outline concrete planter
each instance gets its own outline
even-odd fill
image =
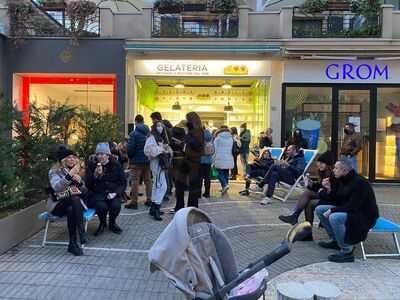
[[[38,214],[44,211],[46,206],[45,201],[41,201],[14,214],[6,217],[0,220],[0,255],[33,235],[39,231],[44,226],[44,222],[38,219]]]

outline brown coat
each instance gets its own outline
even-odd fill
[[[340,154],[345,155],[349,155],[354,156],[358,154],[358,153],[361,149],[361,138],[359,134],[358,133],[354,133],[350,135],[345,135],[341,149]]]

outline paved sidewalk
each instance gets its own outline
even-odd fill
[[[121,236],[108,232],[96,238],[91,235],[91,239],[84,251],[86,256],[77,257],[67,254],[65,246],[54,246],[40,247],[43,231],[0,257],[0,299],[72,299],[82,300],[97,299],[159,299],[168,300],[183,299],[182,295],[168,283],[164,275],[160,273],[150,274],[148,268],[147,251],[172,218],[167,213],[162,222],[153,221],[148,215],[147,210],[141,205],[140,211],[123,210],[118,222],[124,230]],[[243,185],[233,185],[229,197],[220,198],[217,185],[213,185],[213,198],[208,201],[200,201],[200,208],[208,213],[219,228],[223,229],[232,244],[239,268],[242,268],[270,251],[281,241],[289,227],[278,220],[277,216],[287,212],[294,207],[294,200],[283,203],[274,199],[273,204],[265,207],[259,205],[259,197],[240,197],[237,193]],[[268,268],[270,279],[291,270],[317,263],[325,262],[329,253],[312,242],[298,242],[291,253]],[[379,186],[376,190],[379,203],[381,215],[400,223],[400,203],[398,199],[400,188],[396,187],[384,188]],[[366,247],[372,252],[392,248],[392,241],[389,235],[370,236]],[[66,224],[61,222],[50,226],[49,240],[67,241]],[[314,237],[318,240],[326,238],[325,232],[316,228]],[[385,280],[397,287],[400,283],[395,277],[386,276]],[[99,222],[95,220],[89,224],[89,232],[93,234]],[[394,268],[400,264],[400,260],[394,260],[389,264]],[[163,205],[165,211],[175,203],[171,201]],[[321,280],[330,278],[321,268]],[[364,263],[368,266],[376,261],[371,259]],[[343,278],[351,278],[342,272]],[[313,274],[320,274],[317,268]],[[376,280],[381,280],[377,275]]]

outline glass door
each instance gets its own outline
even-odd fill
[[[337,147],[339,155],[346,146],[344,142],[345,135],[344,130],[346,123],[353,123],[355,126],[355,134],[361,143],[361,151],[351,159],[355,159],[357,165],[358,173],[366,177],[369,177],[369,158],[370,136],[370,101],[371,93],[370,89],[339,89],[338,94],[338,108],[337,112],[338,116],[338,125]]]

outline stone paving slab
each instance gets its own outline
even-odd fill
[[[173,217],[167,213],[162,222],[155,222],[148,215],[146,208],[142,206],[139,211],[123,210],[118,222],[124,231],[120,236],[107,232],[99,237],[90,236],[90,241],[84,250],[85,256],[77,257],[67,254],[65,246],[52,246],[40,247],[43,231],[39,233],[0,257],[0,299],[94,299],[98,300],[105,299],[183,299],[182,295],[171,285],[161,273],[150,274],[146,252]],[[249,197],[240,197],[237,193],[243,186],[233,185],[229,197],[218,198],[217,186],[213,185],[213,198],[208,201],[200,201],[200,208],[206,211],[218,227],[224,230],[232,245],[239,268],[243,268],[248,264],[258,259],[273,249],[284,237],[289,226],[280,222],[276,216],[288,212],[295,206],[293,200],[284,203],[275,200],[272,205],[264,207],[259,205],[259,196]],[[329,253],[312,242],[297,242],[291,253],[268,268],[270,279],[297,268],[326,261]],[[377,187],[376,190],[382,215],[396,222],[400,222],[400,204],[398,200],[399,188]],[[366,245],[369,251],[380,251],[392,247],[390,235],[371,235]],[[53,241],[66,241],[68,236],[65,222],[58,222],[50,225],[49,239]],[[315,228],[315,236],[317,240],[326,238],[325,231]],[[97,218],[89,223],[89,233],[94,233],[98,224]],[[164,205],[165,212],[174,204],[172,200]],[[397,274],[396,266],[387,266],[388,270]]]

